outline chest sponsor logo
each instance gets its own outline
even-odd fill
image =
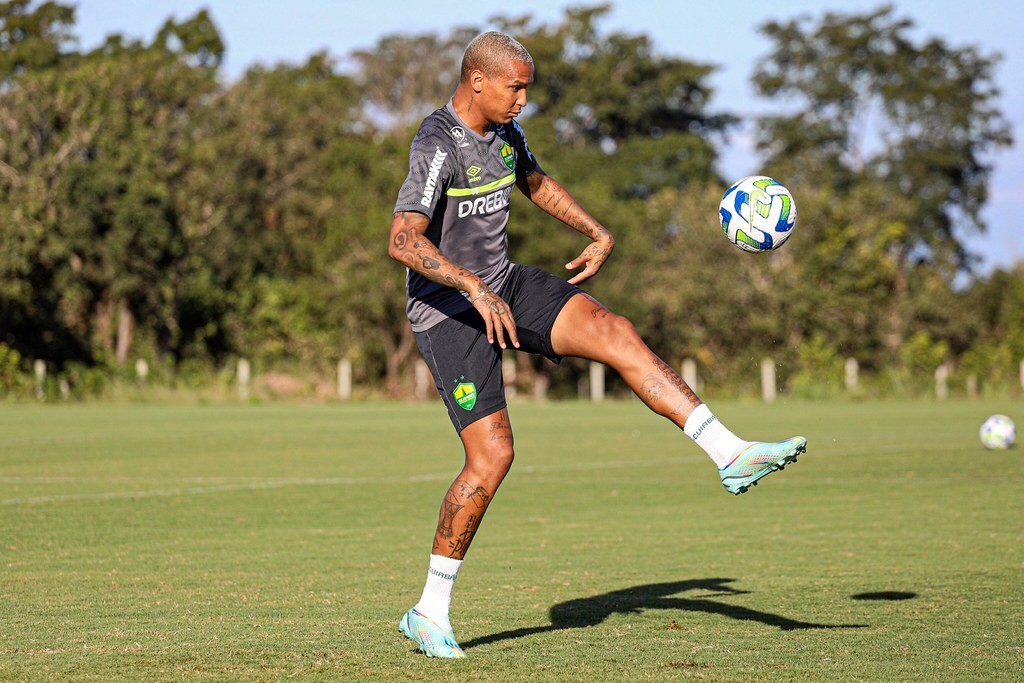
[[[426,207],[430,207],[438,184],[441,169],[448,154],[437,147],[433,158],[429,167],[423,193],[420,204]]]
[[[499,151],[502,158],[505,164],[510,170],[514,170],[514,165],[515,159],[512,147],[506,142],[501,147]]]
[[[463,218],[473,215],[486,215],[508,207],[511,193],[511,187],[497,192],[493,192],[489,194],[461,201],[458,205],[458,217]]]

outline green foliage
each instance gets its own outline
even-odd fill
[[[791,164],[794,178],[810,178],[822,167],[830,169],[830,176],[851,183],[880,182],[909,199],[901,215],[908,228],[902,242],[904,259],[952,255],[964,266],[963,235],[984,229],[978,212],[987,197],[987,181],[992,168],[983,161],[992,152],[1011,143],[1009,125],[993,103],[999,92],[992,80],[992,69],[1000,57],[982,55],[974,47],[954,48],[935,38],[916,45],[909,35],[914,27],[912,20],[895,18],[892,5],[864,15],[827,13],[818,21],[806,16],[787,22],[768,22],[761,31],[774,42],[773,51],[754,74],[753,81],[763,95],[796,99],[802,105],[795,114],[767,117],[760,121],[759,142],[772,161]]]
[[[804,398],[824,398],[838,394],[844,385],[844,371],[846,359],[837,352],[831,340],[822,333],[815,333],[809,338],[802,340],[796,351],[796,369],[789,381],[789,390],[793,395]]]
[[[26,73],[47,70],[57,67],[67,56],[67,49],[73,39],[71,32],[74,21],[74,7],[50,1],[40,3],[37,7],[31,9],[32,0],[6,0],[0,3],[0,92],[13,86],[14,82]]]
[[[891,369],[891,377],[901,391],[926,394],[932,386],[931,380],[937,371],[948,359],[949,350],[947,341],[933,339],[926,331],[918,331],[900,347],[900,365]]]
[[[0,398],[13,398],[23,396],[31,384],[31,379],[22,366],[21,355],[15,350],[0,342]]]
[[[404,314],[404,271],[385,255],[394,199],[407,171],[408,144],[421,117],[446,101],[454,87],[461,50],[478,29],[460,26],[444,34],[389,36],[350,57],[356,69],[343,73],[326,53],[313,53],[304,64],[254,67],[232,84],[221,77],[224,43],[209,11],[161,25],[150,42],[112,35],[92,53],[74,51],[74,8],[58,2],[0,1],[0,339],[9,397],[34,398],[35,382],[14,369],[27,358],[45,360],[51,369],[43,394],[54,399],[116,394],[135,385],[134,359],[148,359],[154,385],[210,388],[223,396],[236,358],[247,358],[258,368],[330,377],[339,358],[351,359],[359,386],[408,396],[418,353]],[[937,356],[953,364],[956,383],[975,375],[985,391],[1017,392],[1016,365],[1024,355],[1024,270],[998,271],[987,279],[971,278],[962,237],[980,228],[990,169],[984,160],[1011,139],[991,73],[999,58],[932,39],[912,40],[913,24],[887,8],[861,15],[826,14],[763,27],[774,47],[753,76],[765,97],[796,101],[787,113],[758,121],[764,172],[782,179],[795,194],[800,217],[794,236],[780,252],[753,256],[730,247],[720,236],[716,206],[727,181],[718,177],[716,143],[738,120],[714,107],[709,79],[716,66],[657,53],[647,36],[600,30],[607,5],[569,9],[555,22],[500,16],[493,23],[519,37],[536,59],[536,77],[522,121],[539,162],[617,236],[616,252],[586,288],[609,307],[630,317],[654,350],[672,364],[695,358],[702,383],[719,395],[756,394],[761,358],[775,358],[785,390],[814,397],[840,390],[840,359],[857,358],[866,380],[892,392],[920,393],[931,383]],[[559,273],[584,247],[584,239],[516,196],[508,235],[512,258]],[[569,361],[553,377],[552,395],[573,396],[587,365]],[[546,376],[551,368],[536,361],[521,367]],[[870,114],[883,122],[878,130],[864,129]]]

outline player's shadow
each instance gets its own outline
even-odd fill
[[[526,627],[479,637],[461,644],[464,649],[548,632],[584,628],[600,624],[612,614],[629,614],[651,609],[715,614],[741,621],[753,621],[784,630],[866,628],[865,624],[826,624],[807,622],[724,602],[717,599],[746,594],[750,592],[733,588],[727,585],[736,579],[713,578],[642,585],[590,597],[571,600],[554,605],[549,612],[551,624],[543,626]],[[703,591],[706,593],[693,597],[678,597],[677,594],[691,591]]]

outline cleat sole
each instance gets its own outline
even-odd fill
[[[776,462],[769,464],[760,472],[756,474],[752,480],[740,485],[734,490],[726,486],[726,490],[735,495],[739,495],[747,492],[752,487],[757,485],[760,479],[774,472],[784,470],[786,465],[797,462],[797,457],[806,452],[806,441],[796,447],[793,452],[788,454]]]

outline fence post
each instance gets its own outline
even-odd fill
[[[769,403],[773,402],[776,398],[777,394],[775,365],[771,358],[764,358],[761,363],[762,398],[764,402]]]
[[[967,393],[970,398],[978,398],[979,386],[977,374],[970,374],[966,379],[966,389]]]
[[[948,398],[948,379],[949,371],[947,363],[944,363],[935,369],[935,387],[936,397],[941,400]]]
[[[427,398],[432,379],[430,370],[425,362],[421,359],[416,361],[414,368],[414,394],[416,398],[421,400]]]
[[[589,370],[590,384],[590,397],[593,402],[600,402],[604,400],[605,396],[605,366],[599,362],[591,361]]]
[[[845,386],[847,391],[853,391],[857,389],[859,382],[859,363],[854,357],[848,357],[845,363]]]
[[[352,366],[351,362],[347,357],[339,360],[337,368],[338,396],[340,400],[346,401],[350,399],[352,395]]]
[[[502,362],[502,372],[506,396],[510,398],[515,398],[517,391],[516,383],[517,379],[517,371],[515,357],[503,357]]]
[[[236,379],[239,396],[243,401],[249,399],[249,388],[251,377],[251,366],[249,361],[244,358],[240,358],[237,363],[237,375]]]
[[[135,364],[136,375],[142,383],[146,383],[149,372],[148,362],[144,359],[138,358]]]
[[[684,358],[681,365],[682,373],[682,377],[686,384],[696,391],[698,388],[697,384],[698,380],[697,371],[697,365],[695,360],[691,358]]]
[[[45,382],[47,371],[45,361],[38,359],[34,361],[34,372],[36,380],[36,393],[39,400],[45,400]]]

